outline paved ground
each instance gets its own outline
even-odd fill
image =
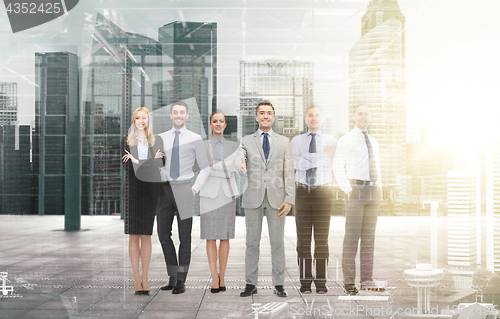
[[[82,230],[77,232],[63,232],[64,216],[30,216],[0,215],[0,271],[9,273],[7,285],[14,286],[15,296],[0,296],[0,318],[204,318],[255,318],[251,305],[260,304],[259,318],[390,318],[398,311],[409,311],[416,307],[416,290],[409,287],[403,279],[403,271],[414,267],[417,262],[430,262],[430,219],[426,217],[380,217],[377,232],[374,278],[387,282],[390,288],[387,293],[365,293],[355,299],[348,299],[342,289],[342,273],[340,265],[341,245],[344,232],[344,217],[332,217],[330,236],[330,263],[328,269],[328,293],[324,295],[313,294],[303,295],[299,293],[298,271],[296,263],[296,241],[294,217],[287,217],[285,237],[287,273],[285,287],[289,294],[288,298],[278,298],[272,292],[270,250],[267,232],[263,235],[259,268],[260,280],[258,294],[247,298],[238,297],[244,285],[244,270],[245,230],[243,217],[237,217],[237,236],[232,241],[226,280],[228,291],[216,294],[210,294],[210,276],[205,251],[205,242],[199,239],[199,218],[194,217],[191,267],[188,276],[186,293],[177,296],[159,289],[167,279],[164,260],[155,230],[153,237],[153,253],[150,272],[150,283],[153,293],[149,296],[134,296],[132,274],[128,256],[128,238],[123,233],[123,221],[116,216],[82,216]],[[441,235],[445,223],[440,221],[439,226]],[[432,295],[433,301],[443,297]]]

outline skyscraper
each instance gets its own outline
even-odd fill
[[[478,169],[472,169],[468,170],[452,170],[448,172],[448,265],[457,269],[470,271],[475,270],[476,266],[481,263],[481,251],[480,240],[481,226],[480,222],[481,218],[480,174]]]
[[[164,62],[164,67],[170,66],[171,83],[158,84],[157,88],[161,88],[159,100],[169,103],[194,97],[203,123],[205,132],[208,132],[208,116],[217,109],[217,23],[192,22],[186,21],[176,21],[164,25],[158,30],[162,53],[166,55],[171,59],[168,64]]]
[[[486,182],[486,269],[500,274],[500,138],[497,137],[491,140],[487,148],[486,163],[486,172],[485,176]]]
[[[38,176],[38,211],[40,215],[51,214],[65,214],[68,223],[68,214],[77,215],[78,225],[73,225],[79,229],[80,207],[80,186],[81,160],[79,78],[79,59],[77,55],[66,52],[52,52],[50,53],[35,53],[35,79],[37,86],[35,94],[35,128],[33,136],[33,163],[35,172]]]
[[[239,138],[245,135],[251,134],[257,130],[258,126],[255,120],[255,108],[260,101],[266,100],[271,101],[275,108],[276,114],[276,119],[273,125],[275,131],[290,138],[306,130],[304,121],[306,108],[313,103],[313,84],[314,66],[313,62],[291,61],[240,61],[240,108],[241,124],[238,124]]]
[[[366,13],[362,19],[362,36],[351,49],[349,55],[349,108],[350,128],[354,125],[353,115],[357,106],[364,104],[371,108],[372,119],[369,129],[370,133],[378,140],[380,147],[380,156],[383,184],[392,189],[394,208],[392,213],[401,214],[406,196],[405,176],[406,172],[406,119],[405,84],[404,29],[405,19],[398,7],[397,0],[371,0]]]
[[[30,159],[30,152],[31,148],[30,141],[30,125],[13,125],[0,123],[0,214],[29,214],[36,213],[37,207],[32,207],[34,195],[32,191],[32,169]]]
[[[162,68],[160,48],[156,40],[142,35],[126,32],[102,15],[98,13],[93,36],[92,53],[89,64],[84,66],[83,71],[86,78],[86,86],[83,91],[85,117],[83,122],[82,147],[83,151],[82,166],[82,212],[90,214],[108,214],[121,212],[121,189],[123,182],[123,177],[121,173],[120,148],[120,143],[122,136],[127,134],[131,124],[131,117],[134,109],[141,106],[152,107],[154,94],[152,84],[161,80]]]
[[[0,82],[0,124],[16,123],[17,119],[17,113],[18,109],[17,100],[17,83],[13,82]]]

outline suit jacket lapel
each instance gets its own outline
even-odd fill
[[[208,140],[210,153],[211,157],[212,158],[208,160],[212,160],[212,162],[217,162],[219,161],[217,153],[213,144],[212,139]]]
[[[136,144],[135,146],[131,146],[130,148],[130,152],[133,157],[137,159],[139,159],[138,152],[138,147]]]
[[[259,151],[261,155],[262,160],[265,162],[266,162],[263,150],[262,145],[259,134],[256,131],[254,134],[254,140]]]

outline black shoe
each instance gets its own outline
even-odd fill
[[[220,290],[220,288],[212,288],[210,289],[211,293],[218,293]]]
[[[347,294],[351,295],[351,296],[359,294],[358,293],[358,291],[355,285],[356,284],[346,284],[345,283],[344,288]]]
[[[219,278],[219,291],[221,292],[226,291],[226,287],[224,286],[220,286],[220,276]]]
[[[138,290],[140,291],[135,291],[134,295],[141,295],[142,294],[142,290]]]
[[[311,292],[311,287],[309,287],[301,286],[300,291],[300,293],[305,294],[310,294]]]
[[[247,297],[257,293],[257,289],[255,285],[250,284],[246,284],[245,290],[240,293],[240,297]]]
[[[287,297],[288,295],[286,291],[284,289],[282,285],[279,285],[275,286],[275,288],[274,293],[279,297]]]
[[[174,289],[175,286],[177,281],[175,277],[170,276],[168,285],[163,286],[159,289],[163,291],[170,290]]]
[[[326,294],[328,290],[326,287],[327,286],[322,286],[318,287],[317,285],[316,289],[316,293],[321,294]]]
[[[143,295],[150,295],[150,290],[144,290],[139,292],[142,294]]]
[[[183,281],[182,280],[178,280],[176,285],[172,291],[172,294],[181,294],[185,292],[185,285]]]

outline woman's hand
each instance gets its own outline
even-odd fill
[[[131,163],[139,164],[139,161],[132,156],[127,150],[125,150],[126,154],[122,157],[123,162],[127,162],[129,159],[133,162]]]
[[[155,159],[162,158],[164,157],[164,153],[163,153],[159,150],[158,149],[154,157]]]
[[[246,168],[246,164],[244,159],[243,158],[242,156],[241,159],[240,170],[242,174],[246,174],[247,169]]]

